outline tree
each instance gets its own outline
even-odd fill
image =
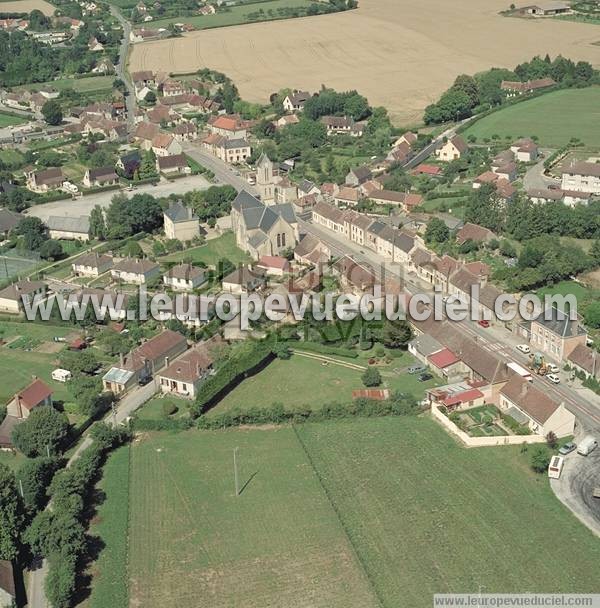
[[[144,101],[151,105],[156,103],[157,98],[155,93],[154,92],[150,90],[146,95],[144,98]]]
[[[551,455],[548,449],[545,445],[536,445],[532,450],[530,456],[530,465],[534,471],[540,473],[544,473],[548,468],[550,461]]]
[[[13,472],[6,466],[0,463],[0,560],[14,560],[18,555],[20,543],[20,532],[23,522],[22,506],[19,497]]]
[[[20,221],[17,229],[18,233],[23,239],[23,245],[26,249],[33,250],[38,250],[45,241],[46,239],[46,227],[40,219],[32,216],[33,217],[26,217]]]
[[[373,367],[368,367],[362,375],[361,379],[363,383],[366,387],[375,387],[380,385],[382,381],[381,376],[379,370]]]
[[[412,338],[412,331],[408,323],[404,320],[396,320],[394,321],[386,320],[383,331],[383,344],[389,348],[405,348],[408,343]]]
[[[93,350],[88,349],[81,352],[66,350],[61,353],[59,357],[59,362],[61,367],[70,371],[74,374],[90,374],[100,367],[100,363],[96,355]]]
[[[434,217],[428,223],[424,236],[427,243],[442,243],[448,240],[450,232],[444,221],[438,218]]]
[[[36,457],[49,453],[53,455],[59,453],[68,434],[69,424],[65,414],[57,411],[51,406],[41,406],[32,410],[28,418],[14,428],[12,435],[13,443],[17,448],[28,457]]]
[[[43,106],[41,111],[43,116],[46,123],[53,126],[60,125],[63,119],[62,109],[59,103],[54,99],[49,99]]]
[[[290,359],[291,355],[291,351],[288,345],[282,342],[279,342],[274,345],[273,349],[273,353],[275,354],[277,358],[284,360]]]
[[[40,510],[44,506],[46,499],[46,490],[49,485],[58,464],[56,460],[45,457],[26,460],[17,473],[17,477],[23,490],[23,502],[25,507],[29,513],[34,513]]]
[[[29,30],[34,31],[44,31],[48,29],[50,24],[49,18],[45,15],[38,9],[33,9],[29,14],[28,20],[29,22]]]
[[[89,220],[90,224],[90,235],[94,238],[101,240],[105,240],[107,231],[104,216],[104,212],[100,205],[96,205],[91,211]]]
[[[586,324],[595,329],[600,328],[600,301],[595,301],[586,306],[584,313],[584,316]]]
[[[558,439],[556,435],[553,431],[550,431],[546,436],[546,438],[547,444],[549,448],[554,449],[557,447],[558,443]]]
[[[42,259],[51,260],[53,261],[59,259],[63,254],[62,244],[58,241],[53,239],[49,239],[43,243],[39,249],[39,252]]]

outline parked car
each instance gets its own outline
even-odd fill
[[[478,323],[482,328],[489,328],[490,326],[490,322],[487,320],[479,320]]]
[[[584,456],[588,456],[597,446],[597,440],[593,436],[589,435],[585,437],[580,443],[577,449],[577,453]]]
[[[152,376],[145,376],[141,378],[140,378],[138,382],[139,386],[144,386],[148,384],[148,383],[152,381]]]
[[[529,354],[531,351],[531,349],[529,345],[525,344],[520,344],[516,346],[516,349],[525,354]]]
[[[559,384],[560,383],[560,379],[558,375],[551,373],[550,374],[546,374],[546,378],[555,384]]]
[[[426,372],[419,375],[418,380],[420,382],[424,382],[432,379],[433,377],[432,373]]]
[[[411,366],[407,369],[409,374],[413,374],[422,373],[427,371],[426,367],[422,365],[413,365],[415,366]]]
[[[553,374],[558,374],[560,371],[560,367],[555,364],[551,363],[547,363],[546,365],[548,372],[549,372]]]
[[[573,451],[577,448],[576,444],[572,442],[569,442],[565,444],[559,449],[559,454],[563,455],[567,455]]]
[[[564,463],[564,459],[562,457],[554,455],[551,458],[548,469],[548,477],[558,479],[560,477]]]

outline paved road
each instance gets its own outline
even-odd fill
[[[334,255],[351,255],[356,261],[368,264],[380,275],[382,271],[402,280],[407,290],[413,293],[432,293],[431,285],[418,279],[415,274],[406,272],[402,264],[385,262],[375,253],[356,244],[342,240],[335,234],[322,227],[300,220],[299,225],[301,232],[308,232],[318,237],[330,247]],[[586,390],[571,384],[566,373],[561,372],[561,384],[555,385],[544,377],[534,377],[533,384],[559,401],[563,401],[565,405],[577,418],[580,424],[588,431],[600,431],[600,397]],[[524,341],[502,327],[481,328],[476,322],[464,321],[460,325],[462,330],[478,341],[480,346],[505,360],[527,365],[528,357],[515,349],[516,345]]]
[[[128,133],[133,133],[135,126],[135,119],[136,101],[135,90],[132,82],[127,70],[128,55],[129,51],[131,25],[123,16],[119,8],[111,4],[110,11],[122,26],[124,35],[121,44],[119,52],[119,60],[116,69],[117,76],[125,83],[128,94],[125,99],[127,113]]]
[[[177,194],[181,195],[193,189],[206,189],[211,185],[206,178],[200,175],[191,175],[171,181],[162,181],[155,186],[148,184],[137,186],[134,191],[114,190],[92,194],[74,199],[67,199],[34,206],[26,210],[27,214],[46,220],[50,215],[71,216],[88,216],[95,205],[99,205],[105,208],[109,206],[114,195],[118,192],[124,193],[130,197],[138,193],[148,193],[154,196],[167,196],[171,194]]]
[[[125,396],[117,405],[114,411],[105,418],[105,421],[112,426],[123,424],[132,413],[152,397],[156,391],[156,387],[154,381],[142,387],[137,387]],[[44,583],[47,572],[47,564],[45,559],[38,569],[30,571],[29,575],[28,592],[28,608],[48,608],[49,606],[44,591]],[[92,440],[88,435],[79,445],[67,463],[67,467],[71,466],[81,455],[84,450],[91,445]]]
[[[233,186],[238,191],[245,190],[254,195],[258,195],[258,191],[252,186],[242,177],[238,174],[237,170],[221,160],[202,149],[199,144],[195,144],[191,142],[185,142],[183,146],[185,153],[206,168],[213,172],[217,181]]]
[[[552,186],[561,186],[559,181],[544,175],[544,164],[545,160],[552,150],[542,150],[544,158],[527,170],[523,178],[523,186],[526,191],[533,189],[546,189]]]

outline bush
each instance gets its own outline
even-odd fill
[[[380,385],[382,381],[380,372],[376,368],[370,367],[362,374],[361,379],[363,383],[366,387],[375,387]]]
[[[536,445],[530,452],[530,465],[533,470],[538,473],[543,473],[547,471],[551,458],[551,454],[548,448],[544,445]]]
[[[178,410],[178,408],[174,403],[170,402],[166,402],[161,405],[163,406],[162,407],[163,415],[167,417],[172,415],[176,413]]]
[[[26,420],[20,424],[13,430],[12,437],[15,447],[28,457],[47,455],[48,451],[52,455],[59,453],[63,446],[68,434],[69,424],[66,416],[56,410],[51,406],[42,406],[34,409]]]

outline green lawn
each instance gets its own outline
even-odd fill
[[[109,456],[103,470],[103,477],[98,485],[99,490],[105,494],[105,501],[100,504],[97,515],[94,519],[90,531],[92,535],[100,537],[104,545],[98,559],[93,565],[93,577],[90,597],[84,604],[85,608],[126,608],[128,604],[128,596],[127,581],[122,569],[127,560],[128,505],[129,495],[129,462],[130,446],[123,446]]]
[[[22,153],[18,150],[14,149],[4,149],[0,151],[0,161],[10,166],[17,166],[24,163],[24,157]]]
[[[129,605],[150,608],[205,606],[212,608],[263,608],[269,607],[302,608],[376,608],[377,602],[342,527],[291,428],[287,427],[269,431],[257,430],[214,432],[155,433],[147,435],[131,446],[129,557]],[[239,447],[240,486],[247,484],[240,496],[235,496],[231,454]]]
[[[150,608],[173,606],[324,608],[431,607],[433,593],[476,592],[482,586],[486,592],[561,592],[598,593],[600,584],[596,575],[600,544],[553,495],[546,477],[532,473],[518,447],[464,449],[429,418],[390,417],[274,428],[144,434],[131,445],[128,564],[121,544],[125,467],[107,468],[103,485],[107,492],[106,508],[118,518],[116,524],[102,535],[107,545],[98,567],[101,582],[103,573],[129,573],[129,605]],[[242,494],[234,496],[233,451],[237,447]],[[95,606],[125,607],[118,583],[114,594]],[[576,547],[565,561],[555,557],[564,547]]]
[[[600,86],[581,89],[567,89],[555,91],[502,109],[483,118],[475,123],[464,132],[465,138],[472,134],[480,140],[496,134],[503,138],[509,134],[512,138],[538,136],[541,145],[551,147],[559,147],[569,142],[572,137],[578,138],[589,147],[600,147]]]
[[[539,297],[543,298],[548,295],[574,295],[577,300],[578,309],[582,308],[593,300],[595,300],[600,296],[600,292],[575,281],[569,280],[571,281],[562,281],[551,287],[546,287],[539,289],[536,293]]]
[[[26,85],[28,89],[36,91],[45,86],[50,86],[60,91],[66,89],[72,89],[78,92],[84,93],[105,90],[107,91],[112,89],[112,84],[115,78],[114,74],[107,76],[96,76],[85,78],[68,78],[29,85]]]
[[[0,128],[8,127],[9,126],[13,126],[26,123],[28,120],[22,117],[12,115],[0,112]]]
[[[245,380],[234,389],[210,411],[209,415],[221,413],[235,408],[244,409],[251,407],[269,407],[275,402],[279,402],[289,409],[304,406],[317,409],[328,403],[349,403],[352,398],[352,390],[364,388],[361,379],[362,371],[332,364],[324,365],[321,361],[294,354],[290,360],[276,359],[266,368],[259,373]],[[403,370],[415,361],[409,354],[405,354],[401,359],[395,360],[388,366],[379,368],[381,372],[384,386],[423,398],[425,389],[440,383],[436,379],[421,383],[416,376],[401,372],[395,374],[394,369]],[[344,359],[348,363],[366,366],[366,361],[358,359]]]
[[[26,460],[25,456],[19,452],[0,451],[0,464],[7,466],[14,471],[18,470]]]
[[[166,27],[171,23],[188,23],[192,24],[199,30],[203,29],[223,27],[258,21],[257,19],[251,20],[247,16],[262,9],[264,14],[260,21],[271,20],[282,18],[286,16],[278,16],[277,9],[302,8],[307,9],[312,2],[308,0],[273,0],[267,1],[236,6],[231,7],[227,12],[218,12],[214,15],[200,16],[201,15],[191,16],[172,17],[153,21],[151,27]]]
[[[169,417],[169,419],[175,419],[181,417],[187,416],[189,412],[188,407],[191,402],[189,400],[168,395],[164,396],[159,393],[159,395],[145,403],[143,407],[136,412],[136,417],[142,420],[161,420],[165,419],[163,412],[163,406],[167,403],[171,403],[177,407],[178,411]]]
[[[202,262],[209,266],[215,266],[220,259],[226,258],[235,264],[251,261],[249,256],[236,246],[234,233],[228,232],[217,238],[209,240],[205,245],[188,249],[183,251],[168,255],[160,259],[161,262],[173,261],[178,262],[183,260],[192,263],[197,263]]]

